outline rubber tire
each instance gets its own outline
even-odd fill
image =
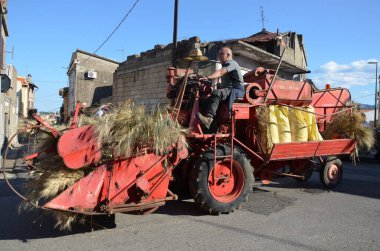
[[[321,166],[320,173],[320,180],[323,186],[326,188],[330,189],[336,187],[341,181],[343,174],[343,166],[341,160],[336,157],[330,156],[326,158],[326,160],[324,165]],[[332,181],[328,179],[328,171],[330,167],[333,163],[334,164],[338,167],[339,173],[339,175],[336,181],[332,182]]]
[[[188,184],[190,172],[189,168],[191,163],[189,163],[190,160],[185,159],[187,160],[182,160],[175,168],[172,172],[173,179],[174,180],[169,183],[169,188],[173,193],[178,195],[180,199],[185,198],[189,196],[189,184]]]
[[[375,148],[377,151],[376,155],[373,157],[375,157],[375,161],[376,159],[379,163],[380,161],[380,148],[379,148],[375,146]]]
[[[190,173],[189,182],[189,187],[190,193],[196,204],[203,210],[211,214],[229,213],[240,208],[241,204],[248,200],[248,196],[251,192],[254,179],[253,174],[253,169],[247,157],[242,150],[235,148],[234,151],[234,161],[238,162],[241,167],[245,177],[244,185],[239,196],[235,199],[227,203],[220,202],[213,198],[209,190],[208,181],[209,174],[214,166],[214,149],[205,151],[195,163],[194,168]],[[217,156],[226,155],[230,154],[230,146],[217,146]]]

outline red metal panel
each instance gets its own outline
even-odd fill
[[[109,196],[110,206],[121,205],[130,202],[137,202],[139,198],[136,197],[136,182],[139,177],[144,177],[144,180],[149,181],[149,186],[144,187],[144,191],[152,190],[156,181],[161,177],[160,173],[164,173],[166,170],[162,165],[161,161],[162,157],[152,154],[143,155],[126,160],[115,161],[109,188]],[[158,194],[154,191],[151,199],[161,199],[166,197],[167,190],[167,186]],[[167,177],[167,185],[169,180],[169,177]]]
[[[346,154],[350,154],[354,149],[355,145],[355,141],[350,139],[339,139],[337,140],[327,140],[318,142],[318,141],[305,142],[285,143],[275,144],[272,150],[272,152],[269,160],[278,160],[297,159],[314,157],[319,156],[325,156]]]
[[[85,166],[99,162],[101,158],[101,146],[96,139],[93,126],[85,126],[83,127],[77,128],[69,130],[61,136],[58,142],[57,148],[58,150],[58,154],[62,157],[65,164],[68,168],[74,169],[78,169]]]
[[[34,114],[32,116],[40,123],[50,131],[55,138],[58,138],[61,134],[60,132],[55,129],[47,122],[41,119],[38,115]]]
[[[313,101],[311,105],[315,107],[345,107],[350,105],[351,103],[351,97],[350,93],[347,89],[343,88],[337,88],[333,89],[329,89],[316,91],[313,96]]]
[[[310,83],[290,80],[276,79],[273,84],[270,92],[267,99],[269,103],[273,103],[270,101],[276,101],[276,104],[285,104],[298,106],[302,106],[309,105],[312,100],[312,88]],[[264,88],[267,89],[269,88]]]
[[[52,209],[65,210],[69,211],[71,210],[80,211],[91,213],[97,205],[100,192],[103,185],[107,167],[106,165],[102,165],[92,172],[85,177],[76,182],[75,184],[47,203],[43,206]]]
[[[311,104],[312,100],[312,87],[310,83],[305,81],[284,80],[280,78],[276,78],[269,93],[267,97],[267,104],[282,104],[298,106],[306,106]],[[250,83],[247,87],[246,94],[248,102],[254,104],[258,104],[263,101],[260,97],[268,91],[270,82],[274,75],[268,74],[256,78],[252,77],[249,79],[255,81]],[[258,85],[263,92],[255,96],[260,96],[252,99],[248,98],[254,95],[252,94],[250,88],[258,89],[256,87],[252,87],[252,85]]]
[[[329,89],[316,91],[313,96],[313,100],[311,105],[315,108],[315,113],[327,115],[335,113],[343,109],[343,108],[351,105],[351,96],[349,90],[342,88],[337,88],[333,89]],[[316,115],[317,121],[327,122],[331,121],[332,116],[324,116]]]
[[[234,103],[232,109],[235,114],[235,118],[238,119],[249,119],[250,117],[250,110],[249,110],[252,105],[241,103]]]

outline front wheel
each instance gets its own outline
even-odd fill
[[[223,156],[230,155],[231,151],[229,146],[217,146],[217,159],[215,164],[214,161],[214,150],[209,150],[204,152],[200,159],[195,164],[194,168],[190,174],[189,187],[190,192],[196,204],[197,204],[204,210],[212,214],[227,213],[232,212],[240,207],[242,203],[246,201],[251,190],[253,181],[253,170],[245,154],[241,151],[235,148],[233,153],[232,172],[230,171],[231,167],[231,158],[226,157],[218,160],[218,156]]]
[[[338,185],[340,182],[342,178],[343,172],[343,166],[341,160],[336,157],[328,157],[324,163],[321,167],[320,172],[320,180],[323,185],[327,188],[332,188]]]

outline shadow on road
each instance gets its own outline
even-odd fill
[[[162,207],[158,209],[155,213],[169,215],[176,215],[176,216],[180,215],[193,216],[197,216],[208,215],[207,213],[203,211],[195,204],[193,200],[178,200],[176,201],[168,201],[165,206]]]
[[[3,180],[0,180],[0,202],[1,206],[0,223],[0,240],[5,240],[14,239],[23,242],[33,239],[53,238],[89,232],[92,230],[90,226],[86,226],[75,224],[71,232],[63,232],[54,228],[55,220],[49,216],[44,215],[42,210],[37,210],[34,212],[24,212],[18,215],[18,206],[21,200],[9,189]],[[309,181],[305,182],[298,182],[291,178],[282,178],[276,179],[267,187],[273,187],[285,189],[295,189],[312,194],[318,194],[332,192],[337,192],[378,199],[380,199],[380,182],[376,182],[366,181],[367,177],[374,177],[376,181],[380,173],[376,163],[371,163],[367,164],[360,164],[360,167],[349,167],[344,171],[347,176],[335,189],[325,190],[319,180],[319,173],[315,172]],[[242,210],[246,210],[256,214],[268,215],[272,213],[277,212],[297,202],[295,198],[287,197],[275,192],[265,190],[266,186],[261,186],[254,188],[253,193],[249,196],[249,201],[242,206]],[[201,216],[209,214],[201,210],[188,195],[184,194],[182,200],[174,201],[170,201],[164,206],[158,209],[156,213],[161,214],[177,216]],[[11,182],[19,192],[23,190],[24,179],[12,179]],[[17,168],[12,171],[18,172]],[[255,184],[259,184],[258,180]]]
[[[26,212],[18,213],[18,208],[22,198],[17,197],[7,186],[4,181],[0,181],[0,203],[1,207],[0,224],[0,240],[19,240],[22,242],[28,242],[28,240],[35,239],[52,238],[88,232],[92,231],[91,227],[86,225],[74,224],[71,232],[63,232],[54,228],[55,222],[51,216],[44,214],[44,210],[34,210],[31,212]],[[18,191],[22,191],[24,180],[22,179],[15,179],[10,182]]]
[[[298,182],[291,178],[279,178],[274,180],[275,182],[266,186],[273,187],[291,189],[297,189],[307,193],[316,194],[331,192],[336,192],[343,193],[371,198],[380,199],[380,182],[376,180],[380,180],[380,175],[379,170],[376,170],[377,164],[371,162],[368,168],[353,167],[344,169],[343,174],[343,178],[341,182],[335,188],[329,189],[324,188],[319,179],[319,172],[314,172],[312,177],[310,180],[303,182]],[[371,169],[371,164],[373,165],[373,169]]]

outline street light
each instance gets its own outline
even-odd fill
[[[375,84],[375,102],[374,119],[374,128],[377,128],[377,84],[378,72],[377,74],[378,68],[378,62],[372,61],[374,62],[368,62],[368,64],[375,64],[376,66]]]

